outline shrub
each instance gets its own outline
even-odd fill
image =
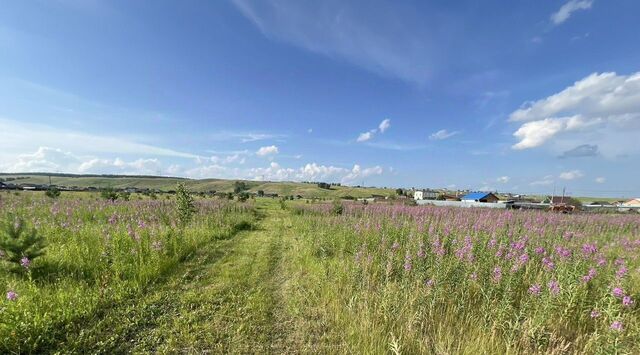
[[[104,199],[114,201],[118,199],[118,194],[113,188],[109,187],[107,188],[102,189],[101,193],[101,197]]]
[[[61,193],[60,190],[55,187],[50,187],[45,193],[46,196],[50,198],[54,199],[60,196]]]
[[[332,207],[332,214],[337,215],[342,215],[344,210],[344,208],[340,200],[336,199],[337,200],[334,200]]]
[[[192,196],[189,193],[183,183],[178,183],[177,187],[176,196],[176,200],[178,213],[178,217],[182,226],[186,225],[190,222],[195,212],[195,208]]]
[[[242,192],[237,195],[238,201],[243,202],[244,202],[249,198],[249,194],[245,192]]]
[[[44,254],[45,243],[44,238],[40,236],[34,228],[28,228],[23,219],[8,215],[4,220],[0,228],[0,249],[4,254],[3,259],[10,264],[16,269],[28,269],[35,258]]]

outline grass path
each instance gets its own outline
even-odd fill
[[[280,210],[274,203],[264,201],[257,206],[262,217],[253,230],[243,231],[230,239],[213,242],[211,246],[199,250],[195,256],[181,266],[167,282],[145,294],[140,300],[134,300],[105,312],[106,316],[81,332],[69,337],[62,345],[62,351],[90,350],[105,353],[137,352],[186,353],[287,353],[287,319],[284,310],[281,288],[284,279],[281,272],[282,262],[283,238],[288,220],[288,212]]]

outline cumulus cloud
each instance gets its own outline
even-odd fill
[[[594,0],[570,0],[562,6],[560,8],[557,12],[551,14],[550,18],[553,24],[557,25],[561,24],[570,18],[571,15],[576,11],[583,10],[587,10],[591,8]]]
[[[430,141],[431,140],[443,140],[451,137],[459,133],[460,132],[456,131],[451,132],[445,129],[438,130],[440,131],[435,132],[429,136]]]
[[[389,127],[390,129],[391,124],[389,123],[391,122],[390,119],[385,119],[379,124],[378,128],[380,132],[380,133],[384,133]]]
[[[5,170],[9,172],[55,172],[78,173],[120,174],[143,175],[158,175],[163,173],[161,162],[157,159],[138,159],[130,161],[126,161],[120,158],[110,159],[104,159],[88,156],[79,156],[58,148],[40,147],[34,153],[18,155],[17,160],[12,164],[10,163],[6,165]]]
[[[375,130],[373,130],[371,131],[366,132],[359,134],[359,135],[356,141],[359,142],[365,142],[373,138],[374,134],[375,134]]]
[[[510,177],[508,176],[502,176],[496,179],[496,181],[500,183],[508,183],[510,181]]]
[[[265,156],[274,155],[279,153],[279,150],[277,146],[273,145],[269,146],[260,147],[256,153],[256,155],[261,156]]]
[[[99,159],[95,158],[82,163],[77,167],[77,171],[81,173],[117,174],[140,175],[162,175],[162,163],[157,159],[139,159],[127,162],[119,158],[111,159]]]
[[[559,178],[565,180],[574,180],[582,177],[585,175],[579,170],[570,170],[572,171],[562,172],[559,176]]]
[[[604,177],[597,177],[595,180],[595,182],[601,184],[606,182],[606,178]]]
[[[389,119],[384,119],[378,126],[378,128],[373,129],[363,133],[360,133],[357,139],[355,140],[358,142],[365,142],[371,140],[378,133],[382,134],[390,128],[391,124],[391,120]]]
[[[275,162],[271,162],[269,166],[265,168],[254,168],[249,171],[252,179],[259,180],[286,181],[339,181],[343,183],[348,184],[370,176],[379,175],[383,174],[384,170],[382,167],[378,166],[363,168],[356,163],[351,170],[341,167],[322,165],[315,163],[309,163],[296,169],[283,167]]]
[[[66,152],[60,149],[47,147],[39,147],[36,152],[29,154],[22,154],[18,155],[17,160],[14,164],[9,165],[5,168],[9,172],[63,172],[67,171],[80,162],[79,158],[69,152]]]
[[[511,114],[509,120],[513,122],[522,122],[521,126],[513,134],[519,141],[511,147],[515,149],[527,149],[541,146],[549,142],[562,143],[557,145],[565,151],[578,141],[590,141],[601,148],[602,152],[613,155],[625,152],[620,150],[639,149],[640,145],[630,137],[640,132],[640,72],[626,76],[613,73],[592,74],[560,92],[540,100],[528,103]],[[619,144],[620,140],[628,142],[624,145]]]

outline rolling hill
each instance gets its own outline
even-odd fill
[[[68,186],[105,188],[109,187],[118,189],[131,187],[155,189],[163,191],[175,190],[176,184],[182,181],[191,191],[198,192],[214,191],[219,192],[232,192],[235,180],[213,179],[191,179],[172,177],[148,176],[93,175],[54,174],[42,173],[0,173],[0,179],[19,179],[11,182],[21,184],[48,184],[51,176],[51,184],[61,186]],[[307,198],[330,198],[350,196],[358,198],[363,197],[369,197],[373,195],[390,196],[395,195],[395,190],[387,188],[340,186],[332,186],[330,190],[320,188],[314,183],[290,182],[252,181],[243,180],[249,188],[248,192],[256,192],[260,190],[267,194],[276,194],[280,196],[291,195],[300,195]]]

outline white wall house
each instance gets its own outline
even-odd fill
[[[414,191],[414,200],[432,200],[436,199],[438,195],[437,191],[427,190],[418,190]]]

